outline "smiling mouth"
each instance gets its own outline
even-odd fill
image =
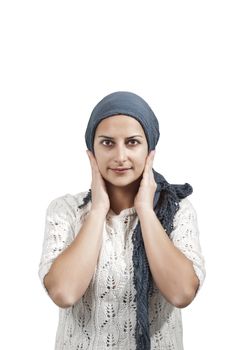
[[[133,168],[126,168],[122,169],[110,169],[116,173],[125,173]]]

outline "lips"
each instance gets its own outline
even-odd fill
[[[132,169],[130,168],[113,168],[115,169],[111,169],[114,173],[119,174],[124,174],[128,172],[128,170]]]
[[[132,168],[114,168],[111,170],[123,171],[124,170],[128,170]]]

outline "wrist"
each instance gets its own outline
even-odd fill
[[[97,208],[91,208],[90,210],[90,214],[94,216],[100,217],[105,219],[107,214],[107,212],[105,210]]]
[[[136,209],[137,213],[140,219],[141,218],[142,218],[146,215],[154,213],[155,214],[154,210],[152,209],[154,208],[148,207],[143,207],[145,208],[140,208]]]

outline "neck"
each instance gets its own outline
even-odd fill
[[[134,206],[134,200],[139,188],[139,186],[141,179],[139,179],[126,186],[122,187],[115,186],[110,183],[106,181],[106,187],[110,202],[110,207],[115,213],[119,214],[123,209],[130,208]]]

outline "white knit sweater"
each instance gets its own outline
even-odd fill
[[[55,350],[103,350],[107,349],[126,350],[135,350],[136,346],[134,334],[136,319],[136,305],[134,301],[135,291],[133,280],[133,273],[132,254],[133,250],[132,235],[138,220],[136,211],[133,207],[122,210],[117,216],[110,208],[104,225],[102,246],[94,275],[88,288],[82,298],[72,306],[67,308],[59,308],[59,320],[55,343]],[[78,208],[87,192],[81,192],[75,195],[67,194],[52,200],[48,207],[46,215],[44,239],[38,273],[44,290],[48,294],[44,284],[43,279],[55,259],[65,248],[69,246],[76,236],[91,206],[91,201],[83,208]],[[156,286],[154,292],[149,301],[149,314],[151,345],[151,349],[170,350],[183,350],[183,335],[181,309],[177,308],[166,301]],[[174,229],[170,235],[173,244],[181,250],[193,263],[194,269],[200,281],[199,291],[205,279],[205,264],[199,240],[199,232],[196,211],[187,197],[180,201],[180,207],[174,218]]]

